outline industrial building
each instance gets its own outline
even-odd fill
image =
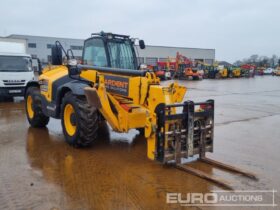
[[[138,46],[136,46],[138,61],[139,59],[139,63],[145,63],[149,65],[154,65],[158,61],[165,61],[168,57],[173,58],[175,57],[177,52],[191,59],[203,61],[210,64],[214,63],[215,57],[215,49],[190,48],[184,47],[155,46],[147,45],[145,50],[140,50]],[[61,38],[53,37],[38,36],[24,35],[12,34],[6,37],[8,38],[19,39],[23,39],[27,41],[27,52],[33,56],[38,58],[45,64],[49,62],[51,58],[51,48],[57,40],[60,41],[64,48],[73,50],[75,56],[79,59],[82,57],[82,52],[84,39]]]
[[[25,35],[21,35],[13,34],[6,37],[8,38],[25,39],[27,42],[27,53],[32,55],[32,57],[37,58],[39,58],[43,64],[44,64],[48,63],[51,59],[51,49],[53,45],[54,45],[56,41],[60,41],[60,42],[65,49],[72,49],[74,54],[77,58],[81,58],[82,54],[83,44],[83,40],[81,39],[62,38],[52,37],[39,36]]]

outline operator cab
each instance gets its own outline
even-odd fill
[[[124,69],[138,69],[139,65],[137,61],[136,53],[134,47],[135,39],[130,38],[129,36],[109,33],[100,32],[102,33],[93,33],[89,39],[85,40],[83,53],[83,57],[82,62],[86,65],[91,65],[101,67],[106,67]],[[145,48],[144,40],[139,40],[139,45],[141,49]]]
[[[134,48],[135,40],[126,35],[122,35],[100,32],[102,33],[94,33],[89,39],[85,40],[82,61],[83,65],[89,65],[101,67],[106,67],[124,69],[139,69],[139,65],[137,61],[136,53]],[[144,49],[145,45],[143,40],[139,40],[140,49]]]

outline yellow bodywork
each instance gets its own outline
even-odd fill
[[[225,68],[224,68],[219,71],[219,72],[222,78],[224,78],[228,77],[228,70]]]
[[[159,86],[159,79],[152,73],[147,73],[146,77],[129,77],[129,97],[123,97],[119,95],[115,95],[108,92],[106,90],[104,75],[99,74],[99,83],[97,91],[102,106],[99,110],[114,130],[120,132],[126,132],[130,129],[135,128],[145,128],[145,135],[147,139],[147,146],[148,144],[147,154],[148,158],[155,160],[155,146],[156,142],[155,131],[157,124],[155,110],[156,106],[161,103],[170,104],[178,103],[182,101],[186,91],[186,88],[175,83],[174,83],[167,87]],[[109,101],[113,104],[117,111],[118,115],[114,114]],[[122,103],[126,106],[132,108],[130,111],[123,108]]]
[[[99,111],[111,126],[114,131],[121,132],[127,132],[131,129],[136,128],[144,128],[148,144],[147,154],[148,158],[153,160],[155,159],[156,139],[155,132],[157,124],[155,110],[157,106],[162,103],[168,104],[181,103],[186,92],[186,87],[173,83],[166,87],[162,86],[158,77],[153,72],[147,72],[145,76],[126,76],[100,72],[96,70],[83,70],[80,76],[92,82],[92,88],[97,94],[101,104]],[[57,80],[67,75],[68,71],[66,66],[58,66],[50,68],[44,69],[44,73],[39,77],[39,81],[46,84],[47,88],[41,89],[41,93],[48,101],[52,101],[52,84]],[[115,93],[108,89],[108,85],[112,85],[118,87],[124,87],[128,90],[126,95]],[[121,82],[112,81],[107,77],[117,77]],[[69,127],[69,133],[76,129]],[[71,111],[69,107],[69,113],[64,113],[70,115]],[[172,112],[176,112],[175,108]]]
[[[278,67],[275,73],[276,76],[280,76],[280,67]]]
[[[48,66],[42,71],[43,73],[44,74],[40,75],[39,80],[41,83],[41,93],[50,103],[52,100],[52,90],[53,82],[67,75],[68,75],[68,70],[66,66],[60,65],[62,66]],[[42,89],[42,85],[43,83],[46,87],[47,88]]]
[[[241,69],[240,68],[236,68],[232,70],[233,76],[234,77],[240,77],[241,75]]]

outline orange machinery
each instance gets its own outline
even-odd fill
[[[176,54],[176,68],[175,66],[176,77],[179,79],[184,79],[197,80],[202,79],[203,75],[200,74],[197,70],[198,69],[193,68],[193,62],[188,58],[182,55],[178,52]]]

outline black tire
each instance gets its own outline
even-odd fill
[[[216,79],[220,79],[221,78],[221,74],[220,73],[216,73],[215,78]]]
[[[139,135],[141,136],[145,136],[145,128],[137,128],[138,132],[139,130]]]
[[[29,123],[32,127],[39,128],[45,127],[48,123],[49,121],[49,117],[44,114],[42,110],[42,104],[41,100],[40,91],[38,87],[29,87],[26,92],[25,99],[25,107],[27,119]],[[32,101],[32,105],[31,105],[33,113],[33,116],[30,116],[29,112],[28,114],[28,97],[31,97]]]
[[[13,102],[13,96],[0,96],[0,102]]]
[[[98,110],[88,104],[85,97],[83,96],[78,97],[69,92],[64,97],[62,101],[61,114],[61,122],[66,142],[71,145],[75,147],[86,147],[92,144],[96,140],[98,132],[99,122],[99,117]],[[75,131],[73,135],[69,135],[66,128],[65,121],[65,109],[68,104],[72,106],[74,110],[74,116],[75,120],[74,124],[76,127]]]

